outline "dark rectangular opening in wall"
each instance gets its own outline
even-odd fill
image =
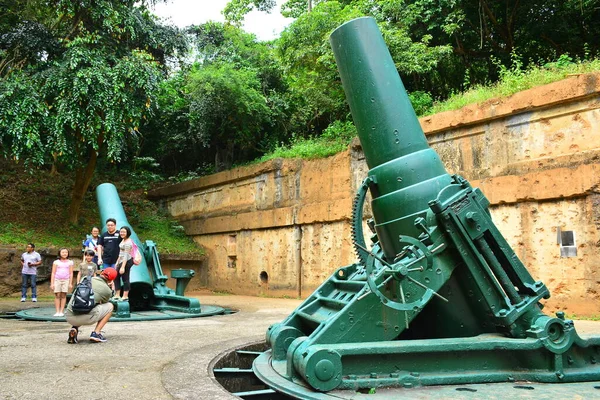
[[[561,258],[576,257],[577,253],[576,236],[574,231],[567,230],[563,231],[559,226],[557,230],[558,236],[558,243],[560,246],[560,254]]]
[[[236,268],[237,261],[237,257],[235,256],[228,256],[228,260],[227,264],[228,268]]]
[[[227,264],[228,268],[236,268],[237,266],[237,235],[233,234],[234,235],[229,235],[227,241]]]
[[[572,231],[561,231],[561,245],[564,246],[574,246],[575,244],[574,232]]]

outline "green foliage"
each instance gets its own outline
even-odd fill
[[[427,91],[437,98],[446,98],[449,94],[477,85],[496,81],[499,76],[498,64],[491,62],[493,56],[505,67],[511,64],[511,54],[518,48],[523,57],[523,66],[542,63],[567,53],[574,57],[588,58],[598,54],[600,47],[600,25],[594,22],[600,20],[600,0],[581,1],[577,0],[539,2],[538,0],[497,2],[489,1],[472,2],[459,0],[364,0],[322,1],[288,0],[282,7],[282,14],[300,19],[309,16],[327,3],[357,8],[364,14],[372,16],[378,21],[393,57],[409,91]],[[309,12],[308,3],[313,4],[313,11]]]
[[[190,27],[188,31],[193,39],[198,59],[192,66],[179,71],[162,84],[158,97],[158,114],[148,123],[147,130],[152,131],[152,135],[144,146],[143,153],[159,160],[165,174],[174,176],[175,181],[219,170],[255,158],[272,149],[287,134],[289,122],[289,100],[286,96],[287,87],[282,77],[282,70],[276,59],[272,46],[256,41],[255,37],[231,25],[210,22],[202,25]]]
[[[150,214],[146,212],[139,218],[144,222],[141,222],[134,228],[138,236],[144,240],[149,239],[157,243],[159,252],[165,254],[177,253],[178,254],[199,254],[203,251],[194,243],[192,239],[186,236],[183,228],[176,222],[172,220],[165,210],[161,209],[154,209],[154,214]]]
[[[217,153],[216,165],[219,169],[219,163],[231,165],[237,152],[242,158],[249,153],[260,151],[260,146],[264,137],[262,133],[262,126],[269,123],[270,111],[266,99],[261,90],[260,82],[255,71],[248,69],[237,69],[228,64],[210,65],[195,69],[190,73],[189,82],[186,89],[190,97],[190,132],[201,145],[216,147]]]
[[[222,12],[227,21],[240,26],[244,19],[245,15],[254,10],[270,12],[277,2],[274,0],[230,0]]]
[[[256,162],[264,162],[272,159],[281,158],[294,158],[311,159],[324,158],[338,153],[346,149],[342,145],[332,146],[330,142],[317,138],[299,138],[291,142],[290,145],[278,147],[272,152],[267,154],[256,160]]]
[[[323,133],[320,137],[312,138],[295,138],[290,145],[277,147],[274,151],[267,154],[255,161],[262,162],[277,158],[292,158],[313,159],[329,157],[347,149],[353,138],[357,135],[356,130],[352,122],[334,121]]]
[[[461,108],[469,104],[480,103],[493,98],[507,97],[518,92],[564,79],[570,75],[600,71],[600,60],[597,59],[586,62],[572,62],[569,56],[562,56],[555,62],[549,63],[542,66],[531,66],[526,69],[522,69],[522,65],[517,62],[510,68],[502,68],[502,79],[498,82],[489,86],[477,86],[463,93],[459,93],[450,97],[448,100],[435,104],[426,114],[432,114]]]
[[[38,164],[49,162],[53,159],[64,165],[78,166],[86,162],[90,151],[100,152],[105,145],[107,158],[120,161],[127,136],[136,136],[142,119],[147,117],[152,100],[160,76],[153,58],[147,53],[126,47],[119,52],[107,51],[97,33],[83,32],[78,36],[63,42],[62,53],[33,67],[15,71],[0,82],[0,141],[4,154]],[[104,20],[100,27],[114,29],[114,34],[124,33],[122,17],[111,21]]]
[[[409,92],[408,96],[417,115],[423,115],[427,113],[433,106],[433,99],[430,93],[421,91]]]
[[[33,241],[32,237],[36,237],[35,233],[29,230],[17,225],[13,223],[5,223],[0,225],[0,243],[11,245],[21,245],[25,243],[28,243]]]
[[[354,7],[346,6],[338,2],[333,1],[320,3],[310,14],[304,14],[285,29],[277,43],[277,49],[285,68],[290,89],[289,94],[293,106],[291,124],[291,130],[297,134],[305,137],[312,136],[317,136],[332,122],[336,120],[345,120],[348,114],[348,110],[333,54],[328,39],[331,32],[345,21],[365,15],[360,10]]]
[[[140,212],[130,212],[133,221],[143,220],[145,223],[133,227],[141,240],[150,239],[157,243],[160,253],[195,254],[203,253],[201,249],[188,237],[182,227],[175,222],[164,212],[151,205]],[[92,223],[71,226],[66,229],[55,229],[41,225],[33,227],[22,224],[9,222],[10,223],[0,223],[0,244],[22,246],[26,243],[33,242],[39,247],[65,247],[76,248],[79,244]]]
[[[425,33],[416,38],[407,28],[406,21],[398,21],[390,17],[390,3],[400,6],[402,2],[362,1],[315,1],[312,11],[298,14],[298,19],[285,29],[276,45],[287,75],[294,107],[292,117],[292,131],[301,136],[319,136],[332,121],[338,120],[343,121],[348,118],[348,109],[329,41],[330,33],[343,23],[355,18],[372,14],[379,22],[380,28],[401,75],[406,76],[428,73],[436,69],[439,62],[450,54],[452,46],[433,44],[431,35]],[[306,3],[288,2],[285,7],[293,7],[296,13],[306,9]],[[423,95],[419,95],[419,106],[426,107],[427,98]]]
[[[164,181],[164,177],[159,173],[157,172],[160,166],[153,157],[133,157],[132,170],[126,174],[128,183],[125,187],[130,190],[141,189],[146,189],[159,182]]]
[[[346,123],[350,117],[328,39],[333,29],[353,18],[368,15],[375,17],[418,114],[429,112],[433,101],[501,79],[512,91],[521,88],[522,75],[534,65],[548,63],[559,69],[598,54],[600,47],[600,0],[553,0],[541,3],[537,0],[499,2],[451,0],[287,0],[281,13],[296,18],[276,41],[263,43],[238,27],[251,10],[272,11],[276,4],[274,0],[231,0],[223,12],[229,23],[211,22],[182,31],[161,24],[146,8],[155,1],[130,1],[4,0],[9,7],[0,20],[0,152],[33,165],[53,165],[61,169],[72,168],[79,171],[99,157],[103,162],[125,162],[141,155],[155,158],[161,167],[133,166],[136,187],[145,187],[165,175],[177,181],[243,163],[274,150],[294,154],[327,154],[332,141],[328,135],[339,130],[332,122]],[[181,57],[188,54],[191,46],[197,58],[192,66],[182,62]],[[165,79],[163,74],[172,63],[180,63]]]
[[[29,242],[33,242],[40,248],[51,246],[60,247],[79,248],[82,240],[92,227],[101,223],[94,191],[87,191],[82,207],[84,212],[78,224],[70,224],[62,215],[61,211],[69,202],[64,190],[72,185],[74,179],[67,174],[52,175],[44,169],[35,169],[29,173],[20,165],[0,159],[0,187],[0,244],[8,244],[20,247]],[[198,253],[202,250],[188,238],[183,236],[179,226],[166,211],[146,199],[142,190],[131,190],[137,178],[128,171],[118,171],[108,165],[102,165],[101,171],[93,183],[94,188],[97,184],[109,181],[117,186],[128,219],[141,240],[149,239],[156,242],[160,251],[164,253]]]
[[[132,171],[129,175],[131,183],[128,185],[128,189],[147,189],[156,183],[164,181],[164,177],[157,173],[143,169]]]
[[[178,73],[169,89],[158,97],[160,124],[155,124],[159,150],[153,153],[175,181],[201,175],[205,170],[198,164],[210,162],[216,171],[258,157],[271,150],[275,151],[266,157],[323,156],[346,146],[323,136],[334,121],[348,122],[349,113],[328,39],[331,32],[341,24],[357,17],[369,15],[376,19],[418,114],[428,113],[435,99],[445,99],[451,94],[502,78],[506,80],[527,69],[533,61],[546,62],[556,56],[567,41],[577,55],[584,54],[588,57],[598,51],[598,39],[587,36],[580,43],[544,33],[553,29],[581,37],[581,32],[596,30],[590,24],[600,0],[578,4],[582,22],[574,19],[575,3],[553,1],[543,8],[534,0],[502,4],[485,1],[479,3],[451,0],[289,0],[283,5],[282,14],[297,18],[284,31],[279,39],[271,43],[261,43],[238,28],[247,13],[255,9],[271,11],[275,4],[272,0],[231,0],[223,13],[231,24],[209,23],[189,28],[198,57],[195,65]],[[539,26],[531,27],[523,22],[529,15],[539,19]],[[539,43],[551,36],[553,41],[548,52]],[[517,57],[517,47],[523,56]]]
[[[171,176],[168,179],[169,182],[176,183],[183,182],[201,177],[202,176],[211,174],[215,172],[214,167],[210,164],[204,164],[197,168],[198,172],[194,171],[186,171],[178,173],[177,175]]]
[[[567,314],[565,315],[566,319],[577,320],[583,320],[596,321],[600,321],[600,315],[582,316],[581,316],[574,314]]]
[[[42,227],[30,227],[17,223],[7,223],[5,224],[0,224],[0,243],[8,245],[18,245],[23,246],[25,243],[34,242],[37,247],[66,247],[76,248],[84,237],[83,233],[90,229],[86,226],[73,226],[68,229],[64,229],[59,231],[47,230]]]
[[[7,31],[0,32],[0,79],[0,152],[6,157],[24,161],[29,165],[47,165],[77,171],[71,207],[71,220],[76,220],[79,203],[90,182],[98,157],[104,157],[111,162],[123,161],[134,155],[141,137],[139,127],[151,114],[162,72],[159,66],[173,53],[186,48],[178,29],[160,26],[141,2],[108,0],[72,2],[64,0],[55,0],[50,2],[32,1],[39,13],[32,13],[28,7],[21,7],[20,13],[10,16],[16,21],[20,21],[14,28],[6,27]]]
[[[133,159],[133,163],[134,169],[144,169],[148,171],[152,170],[156,170],[160,165],[153,157],[134,157]]]
[[[309,10],[309,3],[311,8],[324,1],[325,0],[289,0],[282,4],[281,10],[282,14],[286,17],[294,18],[298,18]]]
[[[198,26],[192,26],[187,29],[188,33],[192,36],[195,47],[198,52],[197,59],[201,64],[222,63],[228,63],[248,67],[252,66],[258,68],[257,61],[263,57],[268,50],[268,46],[263,43],[257,42],[254,35],[245,32],[239,28],[232,25],[225,24],[218,22],[208,22]]]

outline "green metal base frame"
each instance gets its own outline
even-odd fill
[[[286,363],[272,360],[271,350],[263,353],[255,359],[253,366],[254,373],[262,381],[274,390],[293,398],[307,400],[358,399],[430,399],[434,398],[455,399],[510,398],[582,398],[600,398],[600,382],[596,381],[558,384],[548,383],[534,383],[526,380],[516,379],[503,383],[489,383],[475,384],[469,383],[454,385],[443,385],[412,387],[381,387],[359,392],[352,390],[335,390],[325,393],[315,391],[308,387],[302,379],[294,378],[290,381],[286,376]]]
[[[159,320],[178,319],[204,317],[225,314],[230,312],[226,309],[218,306],[202,305],[200,313],[194,314],[169,310],[155,310],[135,311],[129,312],[129,317],[119,317],[114,313],[109,322],[123,322],[138,321]],[[14,314],[19,318],[26,320],[56,322],[66,322],[65,317],[54,317],[55,309],[51,307],[47,308],[32,308],[20,311]]]
[[[581,339],[572,329],[568,339],[561,348],[553,348],[554,343],[549,344],[547,338],[507,338],[498,334],[484,334],[473,337],[438,339],[402,340],[376,342],[324,344],[304,346],[308,337],[300,337],[294,340],[289,347],[286,359],[271,359],[271,368],[289,382],[301,379],[320,391],[341,390],[354,390],[387,387],[398,387],[411,388],[420,386],[451,385],[529,381],[541,383],[565,383],[589,381],[597,381],[600,374],[600,337]],[[292,361],[295,368],[290,368]],[[260,376],[260,371],[254,371]]]

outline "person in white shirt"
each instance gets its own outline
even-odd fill
[[[21,302],[25,302],[27,297],[27,288],[30,283],[31,286],[32,301],[37,303],[37,288],[36,284],[37,272],[37,266],[42,265],[42,260],[40,254],[35,251],[35,246],[33,243],[29,243],[26,248],[26,252],[22,254],[21,258],[22,270],[22,281]]]

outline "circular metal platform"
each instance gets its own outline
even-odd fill
[[[206,317],[215,315],[231,313],[233,311],[218,306],[206,305],[202,305],[200,314],[195,314],[173,311],[154,310],[142,311],[131,311],[129,318],[119,318],[113,315],[110,320],[110,322],[145,321],[152,320],[157,320],[180,319],[189,318]],[[65,317],[54,317],[55,308],[51,307],[45,308],[31,308],[19,311],[14,314],[17,317],[26,320],[58,322],[66,322]]]
[[[560,383],[548,384],[529,382],[510,382],[500,383],[426,386],[409,388],[395,387],[383,387],[357,391],[351,390],[335,390],[325,393],[314,391],[304,382],[298,379],[288,380],[285,376],[285,363],[273,363],[270,350],[260,352],[267,346],[263,342],[262,346],[250,344],[236,348],[220,356],[218,361],[213,361],[215,379],[227,390],[239,397],[250,400],[262,395],[269,399],[336,400],[345,399],[349,400],[366,399],[376,400],[405,399],[463,399],[468,400],[483,399],[499,399],[512,398],[516,399],[547,398],[600,398],[600,382]],[[247,361],[243,361],[241,355],[254,353],[251,370]],[[257,386],[257,378],[264,386]],[[248,382],[242,382],[245,378]]]

